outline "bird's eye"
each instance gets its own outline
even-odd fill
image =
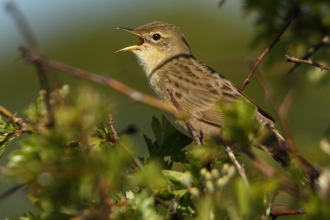
[[[161,37],[161,35],[157,33],[153,35],[153,40],[158,41]]]

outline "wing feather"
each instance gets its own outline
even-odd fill
[[[274,121],[269,114],[264,111],[245,95],[237,89],[235,85],[210,68],[202,64],[198,61],[192,58],[190,59],[186,58],[185,60],[179,60],[181,68],[175,68],[177,64],[174,61],[171,68],[168,68],[164,75],[166,79],[165,82],[166,91],[169,90],[175,95],[176,100],[184,111],[188,112],[192,118],[197,119],[195,120],[206,122],[215,126],[220,127],[226,123],[226,117],[218,110],[217,103],[220,102],[225,105],[230,105],[234,101],[243,97],[256,106],[257,110],[256,117],[261,123],[274,125]]]

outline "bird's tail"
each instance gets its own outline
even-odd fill
[[[264,150],[273,157],[273,159],[277,161],[283,168],[287,169],[287,168],[290,164],[290,154],[294,153],[299,162],[304,170],[306,174],[305,178],[311,183],[313,187],[317,185],[318,178],[320,174],[319,173],[316,168],[312,165],[304,158],[297,152],[293,152],[288,144],[278,132],[276,129],[271,128],[271,131],[269,136],[261,144],[261,148]]]

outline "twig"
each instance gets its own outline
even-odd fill
[[[258,169],[268,178],[272,178],[275,176],[280,179],[279,188],[288,193],[297,197],[302,198],[306,198],[307,196],[305,192],[300,190],[300,188],[285,177],[277,172],[277,171],[265,162],[256,156],[249,148],[245,147],[243,148],[243,152],[253,161]]]
[[[21,11],[19,11],[14,2],[8,2],[5,4],[5,8],[6,10],[10,15],[18,28],[18,29],[26,42],[27,45],[31,48],[36,48],[37,46],[37,42],[32,30],[25,17]]]
[[[9,2],[4,6],[14,21],[19,31],[23,37],[27,44],[30,49],[30,53],[38,57],[42,57],[37,48],[37,42],[32,30],[26,19],[23,14],[16,6],[13,2]],[[46,91],[45,97],[45,101],[47,110],[46,115],[46,120],[43,126],[52,126],[53,122],[53,117],[51,109],[50,100],[50,93],[49,84],[46,75],[47,70],[43,64],[41,59],[35,59],[30,63],[33,63],[37,71],[40,85],[42,89]]]
[[[296,155],[298,151],[298,149],[294,141],[291,129],[287,117],[287,113],[290,105],[292,101],[292,91],[289,91],[286,97],[284,102],[280,105],[276,98],[272,89],[270,85],[263,75],[261,74],[256,74],[256,77],[259,83],[264,91],[267,101],[269,101],[273,109],[277,115],[279,119],[281,126],[283,129],[286,139],[293,154]]]
[[[0,104],[0,114],[1,114],[10,119],[17,125],[18,125],[23,132],[32,132],[27,130],[26,129],[27,125],[24,120],[17,116],[12,113],[8,110],[2,106]]]
[[[243,150],[244,153],[255,163],[258,168],[267,178],[274,177],[276,172],[275,169],[270,166],[265,162],[259,158],[255,156],[255,155],[248,147],[244,147]]]
[[[278,108],[277,110],[281,125],[286,138],[286,142],[287,142],[293,154],[297,155],[298,151],[298,148],[294,140],[294,139],[287,116],[288,111],[292,103],[293,97],[293,90],[289,90],[282,103]]]
[[[320,68],[322,70],[326,70],[330,71],[330,67],[322,64],[317,63],[310,59],[301,59],[289,56],[290,55],[285,55],[285,58],[284,58],[286,62],[292,62],[298,64],[306,64],[314,66]],[[291,71],[290,69],[289,74]]]
[[[287,113],[290,105],[292,101],[292,92],[290,91],[285,98],[281,106],[278,103],[271,87],[268,82],[263,76],[262,74],[256,74],[256,77],[259,83],[265,92],[266,98],[271,104],[271,105],[278,117],[286,139],[285,140],[287,143],[290,150],[293,155],[298,161],[302,168],[304,169],[308,176],[308,180],[311,182],[313,189],[317,185],[317,181],[319,174],[317,170],[303,158],[300,154],[297,146],[294,140],[291,128],[289,122],[287,118]]]
[[[292,210],[288,210],[275,212],[271,212],[269,216],[270,217],[272,217],[272,220],[276,220],[277,217],[282,216],[291,215],[304,214],[306,213],[302,210],[304,209],[296,209]]]
[[[52,109],[50,102],[51,97],[50,96],[51,92],[50,89],[46,75],[47,71],[47,67],[44,62],[44,59],[38,50],[34,49],[26,50],[23,48],[21,48],[22,53],[24,58],[29,62],[33,64],[38,74],[40,86],[45,92],[43,94],[46,107],[45,122],[44,120],[42,124],[41,122],[41,127],[45,126],[46,127],[52,127],[54,122],[53,114]],[[26,56],[28,52],[30,56]]]
[[[201,145],[201,141],[197,134],[195,130],[189,121],[190,120],[186,120],[184,121],[188,130],[190,134],[193,138],[195,142],[197,145]],[[171,91],[169,89],[167,90],[170,96],[171,100],[171,101],[175,107],[178,111],[179,112],[183,112],[182,108],[181,107],[179,104],[176,100]]]
[[[110,128],[113,140],[113,142],[117,140],[119,140],[118,134],[117,133],[113,125],[114,121],[112,115],[109,116],[108,124]]]
[[[321,40],[321,41],[316,44],[309,49],[305,55],[301,58],[299,59],[305,60],[309,58],[311,56],[322,47],[330,43],[330,39],[329,34],[325,35]],[[295,65],[289,70],[288,74],[292,72],[294,69],[300,65],[300,63],[295,63]]]
[[[1,194],[0,195],[0,201],[12,194],[23,187],[25,184],[20,184],[18,185],[17,185],[4,192]]]
[[[227,153],[236,167],[239,173],[247,186],[249,187],[249,185],[245,172],[244,166],[241,166],[237,160],[231,149],[227,144],[225,148]]]
[[[281,31],[275,38],[273,41],[266,49],[257,59],[253,67],[250,71],[247,77],[244,81],[240,87],[240,90],[243,91],[244,89],[250,81],[251,78],[253,74],[257,68],[259,64],[272,47],[279,41],[281,36],[288,27],[293,20],[294,18],[293,16],[290,20],[284,27]]]
[[[112,139],[110,144],[112,145],[114,142],[119,140],[119,135],[118,137],[117,132],[113,125],[113,118],[110,114],[108,124],[110,128],[112,135]],[[143,168],[143,164],[141,162],[138,157],[137,157],[133,154],[127,149],[125,148],[128,152],[128,153],[132,158],[134,164],[131,164],[131,167],[136,170],[142,169]]]

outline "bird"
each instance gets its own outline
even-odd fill
[[[177,105],[180,109],[188,114],[188,120],[194,130],[197,134],[201,134],[206,137],[220,137],[222,127],[229,123],[226,114],[219,111],[218,103],[224,106],[229,112],[231,104],[238,100],[242,99],[254,106],[255,109],[253,117],[260,125],[269,130],[269,136],[261,143],[259,143],[260,147],[268,153],[282,166],[286,168],[289,164],[291,150],[288,144],[275,128],[275,121],[267,112],[263,110],[241,91],[231,82],[214,70],[196,59],[192,54],[190,46],[185,36],[176,25],[165,22],[159,21],[155,21],[133,29],[129,28],[119,27],[118,29],[128,32],[138,37],[139,41],[136,45],[129,46],[115,52],[132,51],[135,55],[138,62],[146,76],[151,90],[153,94],[157,99],[170,102]],[[176,118],[172,115],[164,113],[167,118],[177,130],[186,135],[191,137],[191,131],[187,127],[187,121]],[[301,163],[305,168],[307,175],[307,179],[311,182],[315,182],[320,174],[313,165],[312,165],[299,154],[297,154]]]

